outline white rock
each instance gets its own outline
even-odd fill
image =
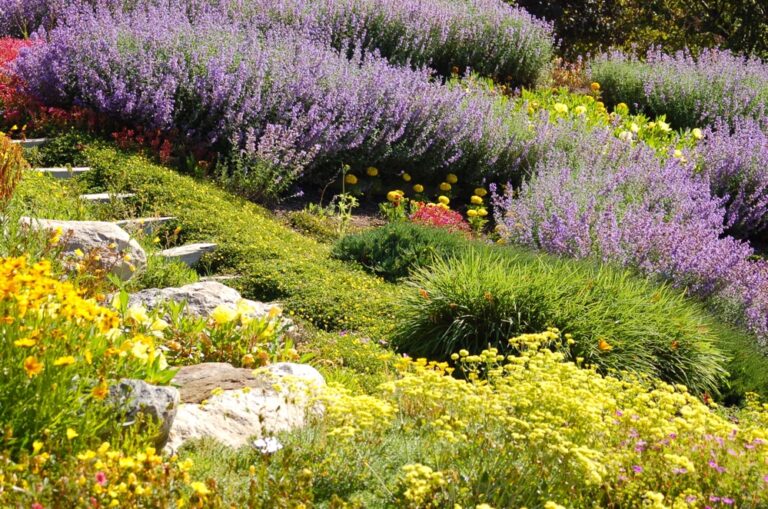
[[[151,234],[156,228],[160,226],[176,219],[175,217],[168,216],[164,217],[156,217],[140,218],[121,220],[114,222],[119,226],[130,232],[142,231],[147,234]]]
[[[209,253],[215,250],[217,246],[215,243],[194,243],[168,249],[159,252],[158,255],[171,259],[176,259],[190,266],[192,266],[198,263],[204,254]]]
[[[253,310],[253,317],[266,315],[275,304],[264,303],[243,299],[238,291],[216,281],[203,281],[179,287],[173,287],[161,289],[147,289],[130,295],[129,306],[140,304],[149,309],[153,309],[166,302],[170,301],[177,302],[186,301],[187,305],[185,311],[196,316],[209,317],[214,310],[220,305],[236,307],[239,301],[244,300]]]
[[[99,262],[103,268],[108,269],[123,280],[129,280],[134,273],[134,269],[138,271],[146,267],[146,254],[141,246],[123,229],[111,222],[89,221],[65,221],[41,219],[22,218],[22,223],[36,229],[41,229],[53,231],[60,227],[62,231],[61,242],[64,256],[75,256],[75,251],[79,249],[85,254],[98,254],[101,258]]]
[[[37,139],[16,140],[12,140],[12,142],[19,145],[23,148],[29,148],[40,147],[48,142],[48,138],[35,138]]]
[[[131,198],[136,195],[132,193],[120,193],[116,194],[108,193],[94,193],[90,194],[86,194],[80,195],[79,199],[93,203],[108,203],[113,200],[119,200]]]
[[[322,388],[322,376],[312,368],[304,369],[295,364],[289,372],[287,368],[246,373],[243,368],[236,368],[220,363],[212,363],[209,370],[206,364],[182,368],[174,382],[194,384],[194,389],[189,391],[181,384],[182,399],[199,400],[201,388],[216,385],[230,387],[229,390],[215,391],[202,403],[183,403],[179,408],[170,430],[168,452],[175,451],[185,442],[192,439],[211,438],[233,448],[238,448],[250,444],[255,447],[252,437],[262,438],[301,427],[307,424],[309,416],[322,412],[322,407],[316,404],[314,398]],[[276,450],[277,444],[265,439],[263,444],[266,449]],[[248,389],[231,389],[233,383],[239,383]]]
[[[34,171],[49,175],[55,178],[63,179],[67,179],[84,174],[91,170],[89,167],[74,167],[70,168],[64,167],[51,167],[49,168],[35,168]]]

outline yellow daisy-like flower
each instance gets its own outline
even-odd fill
[[[23,367],[28,377],[31,378],[38,375],[43,371],[44,367],[43,363],[41,363],[33,356],[29,356],[24,360]]]
[[[200,496],[205,496],[211,493],[207,486],[203,482],[195,481],[189,485],[195,493]]]
[[[99,400],[104,400],[109,392],[109,388],[105,381],[101,381],[92,391],[92,395]]]
[[[57,358],[53,363],[54,366],[68,366],[76,363],[76,360],[74,356],[64,356]]]
[[[37,342],[33,339],[27,338],[23,338],[18,340],[14,341],[14,346],[19,347],[29,347],[34,346]]]

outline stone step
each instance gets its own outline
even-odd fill
[[[200,282],[222,282],[235,280],[243,277],[239,275],[214,275],[212,276],[204,276],[199,279]]]
[[[115,221],[116,224],[127,231],[133,231],[133,232],[141,230],[146,234],[150,234],[160,226],[169,222],[174,221],[177,217],[168,216],[163,217],[156,217],[138,218]]]
[[[74,167],[70,168],[64,167],[52,167],[50,168],[34,168],[33,171],[40,172],[51,176],[55,178],[66,179],[81,175],[91,170],[91,167]]]
[[[12,140],[13,143],[20,145],[24,149],[39,147],[47,143],[49,138],[33,138],[35,139],[16,140]]]
[[[111,200],[116,199],[120,200],[130,198],[136,195],[132,193],[119,193],[115,194],[107,193],[94,193],[92,194],[86,194],[80,195],[80,199],[86,201],[93,203],[109,203]]]
[[[198,263],[204,254],[209,253],[215,250],[218,245],[214,243],[194,243],[168,249],[159,252],[157,255],[170,259],[175,259],[184,263],[190,266],[193,266]]]

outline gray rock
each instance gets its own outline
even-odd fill
[[[16,144],[20,145],[21,147],[25,149],[39,147],[47,143],[49,139],[45,138],[35,138],[37,139],[15,140],[11,140]]]
[[[163,448],[168,441],[170,431],[178,410],[180,401],[179,391],[175,387],[163,386],[155,386],[140,380],[125,379],[110,387],[109,399],[119,408],[125,419],[124,425],[128,426],[133,424],[143,416],[154,423],[159,423],[159,428],[155,441],[158,448]]]
[[[161,289],[147,289],[130,295],[129,306],[140,304],[149,309],[153,309],[166,302],[171,301],[177,302],[186,301],[187,305],[184,311],[197,316],[208,317],[220,305],[225,305],[236,307],[239,301],[243,300],[253,308],[253,317],[266,315],[274,305],[243,299],[238,291],[216,281],[207,281],[190,284],[180,287],[173,287]]]
[[[168,216],[166,217],[156,217],[140,218],[121,220],[114,222],[119,226],[129,232],[143,231],[147,235],[151,234],[160,226],[175,220],[175,217]]]
[[[124,281],[130,279],[136,271],[146,268],[146,254],[142,247],[123,229],[111,222],[89,221],[65,221],[41,219],[22,218],[22,223],[26,224],[33,228],[53,231],[60,227],[62,231],[61,241],[64,255],[73,256],[75,251],[79,249],[86,254],[96,253],[100,256],[100,264],[103,268],[107,269]]]
[[[180,406],[170,432],[168,448],[174,451],[188,440],[206,438],[212,438],[226,445],[236,448],[248,445],[251,437],[263,437],[304,426],[311,415],[323,411],[313,400],[320,388],[317,381],[323,377],[312,368],[294,364],[290,369],[284,366],[271,370],[267,368],[255,372],[245,369],[236,368],[224,363],[206,363],[180,369],[172,383],[178,384],[184,403]],[[280,383],[288,378],[283,375],[291,375],[291,383]]]
[[[158,255],[170,259],[175,259],[184,263],[191,267],[198,263],[204,255],[215,250],[217,246],[215,243],[194,243],[168,249],[159,252]]]

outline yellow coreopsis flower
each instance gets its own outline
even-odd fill
[[[55,366],[68,366],[74,364],[75,364],[76,360],[74,356],[63,356],[58,358],[53,362],[54,367]]]
[[[23,363],[23,367],[28,377],[31,378],[38,375],[43,371],[44,367],[43,363],[39,362],[34,356],[28,356]]]

